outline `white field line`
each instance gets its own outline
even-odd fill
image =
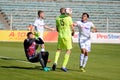
[[[12,61],[12,59],[17,62],[20,62],[29,64],[33,64],[39,66],[40,66],[40,64],[28,62],[28,61],[19,60],[15,60],[14,58],[4,56],[0,56],[0,60],[2,58],[7,59],[11,59]]]

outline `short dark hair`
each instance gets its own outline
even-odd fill
[[[38,13],[39,18],[40,16],[39,15],[45,11],[39,10]]]
[[[34,34],[32,32],[28,32],[27,35],[28,38],[30,34]]]
[[[60,8],[60,13],[63,14],[65,13],[65,8]]]
[[[83,13],[82,16],[84,15],[88,15],[87,16],[89,19],[89,14],[87,13]]]

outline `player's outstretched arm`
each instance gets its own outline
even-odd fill
[[[57,30],[55,28],[51,28],[46,25],[44,27],[47,29],[54,31]]]
[[[92,31],[93,33],[97,32],[97,28],[96,27],[92,27]]]
[[[77,24],[75,21],[73,24],[74,27],[78,25]]]

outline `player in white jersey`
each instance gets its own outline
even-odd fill
[[[51,28],[46,25],[44,21],[44,11],[39,10],[38,13],[38,17],[35,21],[33,25],[35,26],[35,30],[36,30],[38,34],[35,35],[37,35],[37,38],[39,34],[39,36],[42,40],[43,39],[44,29],[45,28],[51,30],[55,30],[55,28]],[[43,49],[42,47],[42,51],[44,51],[44,45],[42,45]]]
[[[79,45],[81,49],[80,60],[80,68],[82,72],[85,72],[85,67],[88,60],[88,51],[89,53],[91,48],[91,44],[90,35],[92,29],[92,32],[96,32],[97,30],[93,23],[89,21],[88,22],[89,15],[87,13],[83,13],[82,16],[82,20],[80,21],[76,21],[74,24],[74,26],[77,26],[79,30]]]
[[[38,18],[35,20],[34,25],[36,30],[39,34],[39,37],[43,39],[44,28],[51,30],[56,30],[53,28],[51,28],[46,25],[44,21],[44,11],[39,10],[38,13]]]

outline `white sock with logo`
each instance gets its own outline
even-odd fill
[[[80,56],[80,66],[83,66],[84,56],[85,55],[81,53]]]
[[[85,56],[84,59],[83,67],[84,69],[88,60],[88,56]]]

